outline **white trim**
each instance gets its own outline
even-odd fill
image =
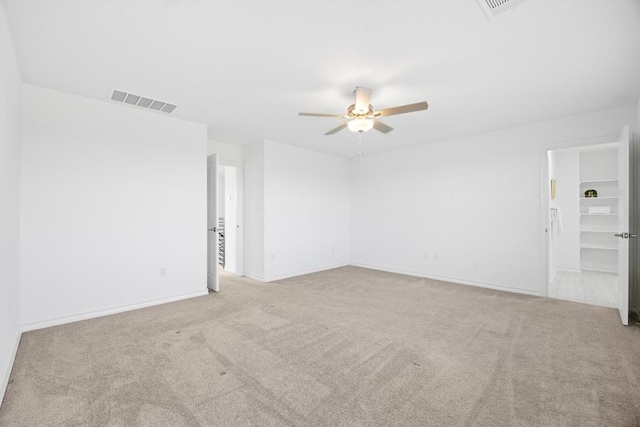
[[[575,273],[582,273],[583,270],[579,268],[578,269],[574,268],[568,268],[558,267],[556,271],[556,273],[559,271],[561,271]]]
[[[262,281],[269,282],[305,275],[333,269],[343,267],[349,265],[349,263],[341,263],[323,267],[304,270],[273,276],[265,277]]]
[[[174,296],[145,302],[122,306],[110,309],[84,313],[25,324],[22,325],[22,332],[40,329],[88,319],[100,317],[119,313],[148,307],[177,301],[207,295],[209,290],[205,289],[203,290]]]
[[[443,281],[464,285],[490,289],[535,296],[544,296],[538,291],[497,284],[450,277],[442,276],[419,272],[371,265],[359,263],[351,263],[351,265],[358,267],[407,275],[417,277]]]
[[[264,282],[265,282],[265,278],[263,276],[248,272],[245,271],[245,272],[244,276],[257,281]]]
[[[594,268],[588,267],[589,268],[586,267],[581,270],[581,273],[585,271],[598,272],[613,274],[617,275],[618,272],[617,269],[608,268],[604,268],[592,267]]]
[[[2,381],[0,384],[0,406],[1,406],[10,378],[13,367],[17,353],[22,334],[19,330],[14,343],[12,352],[8,362],[9,362],[3,374]]]

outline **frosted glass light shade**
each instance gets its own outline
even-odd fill
[[[363,118],[358,118],[353,120],[348,123],[348,128],[353,132],[365,132],[373,128],[373,121],[369,119]]]

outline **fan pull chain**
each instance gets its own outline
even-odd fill
[[[362,142],[362,136],[363,132],[361,131],[358,132],[359,140],[359,152],[358,150],[359,162],[362,163],[363,161]]]

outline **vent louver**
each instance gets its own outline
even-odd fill
[[[478,3],[489,20],[490,19],[500,13],[508,11],[513,9],[525,0],[477,0]]]
[[[142,108],[149,109],[166,113],[172,113],[177,107],[176,105],[165,102],[117,90],[113,90],[111,97],[111,100],[137,106]]]

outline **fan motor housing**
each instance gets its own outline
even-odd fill
[[[369,116],[373,114],[373,106],[369,103],[368,110],[367,112],[361,113],[354,112],[356,104],[353,104],[348,107],[348,116],[351,117],[365,117]]]

